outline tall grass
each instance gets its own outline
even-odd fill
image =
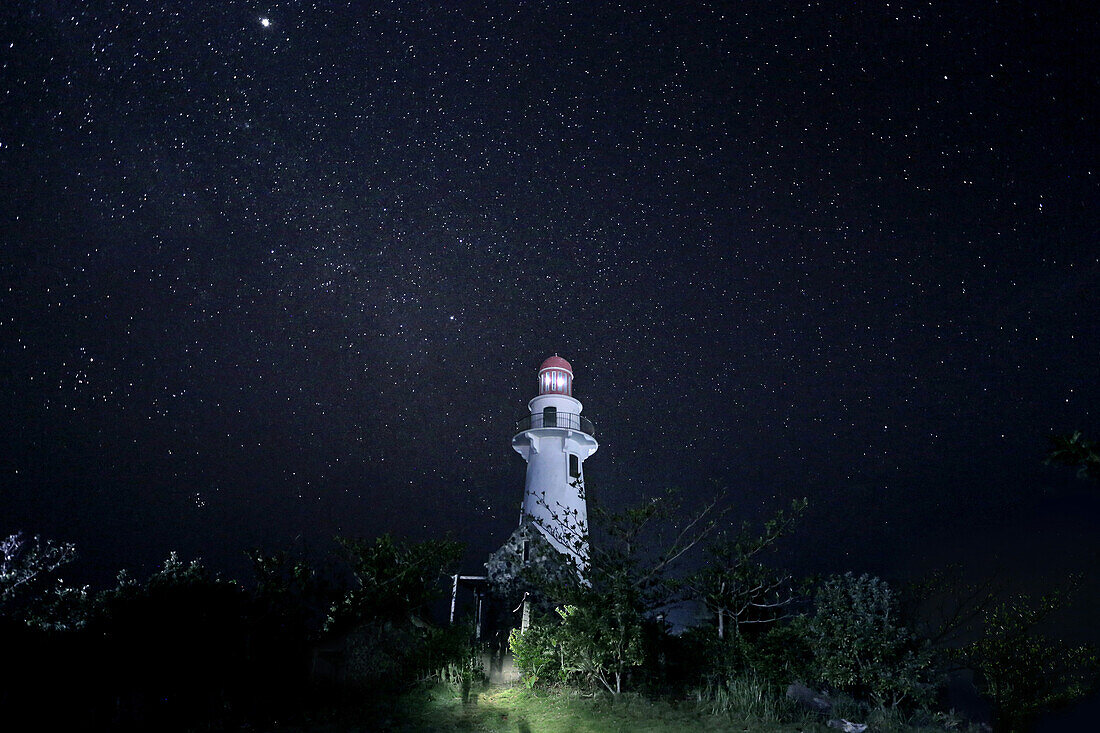
[[[773,685],[751,670],[741,675],[727,678],[721,681],[708,683],[706,687],[697,692],[697,699],[703,710],[712,715],[724,715],[750,718],[765,722],[777,723],[791,718],[794,711],[790,710],[786,700]]]

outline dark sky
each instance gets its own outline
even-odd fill
[[[763,2],[163,3],[3,2],[0,17],[0,533],[19,530],[77,542],[88,578],[108,578],[123,565],[144,573],[173,549],[236,574],[245,548],[322,547],[334,533],[371,536],[387,530],[419,539],[451,532],[468,543],[471,570],[515,528],[525,465],[509,446],[543,358],[557,352],[574,364],[576,389],[603,445],[585,467],[590,491],[612,507],[677,486],[695,503],[724,485],[742,517],[756,518],[799,495],[811,499],[811,516],[787,549],[796,566],[900,575],[955,557],[1027,578],[1096,567],[1098,490],[1042,462],[1048,434],[1079,429],[1100,438],[1100,205],[1098,17],[1090,2]]]

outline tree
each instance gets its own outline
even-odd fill
[[[1034,600],[1025,595],[995,603],[982,613],[982,636],[963,649],[963,658],[979,673],[982,689],[994,704],[999,725],[1007,730],[1022,730],[1042,711],[1073,702],[1085,696],[1095,687],[1099,667],[1095,650],[1087,646],[1074,646],[1036,632],[1036,627],[1067,603],[1069,592],[1053,592]]]
[[[592,677],[611,693],[617,695],[621,693],[624,674],[630,669],[643,664],[643,620],[627,588],[625,592],[599,594],[598,598],[581,598],[582,605],[567,605],[556,610],[562,619],[558,641],[562,654],[562,670],[568,672],[575,671]],[[610,606],[599,603],[611,601]]]
[[[935,570],[925,576],[906,585],[900,597],[903,615],[910,623],[913,630],[937,649],[945,664],[953,662],[957,656],[957,649],[977,634],[981,618],[1007,590],[1007,583],[996,575],[975,580],[967,580],[959,563]]]
[[[115,586],[98,594],[87,630],[99,648],[96,673],[102,692],[117,695],[118,707],[113,713],[141,728],[155,729],[197,725],[199,721],[224,720],[224,716],[240,712],[236,705],[244,696],[243,689],[252,682],[247,670],[249,632],[248,597],[240,585],[211,573],[198,558],[188,562],[171,552],[162,567],[141,582],[120,571]]]
[[[256,581],[252,594],[255,619],[272,631],[304,641],[320,631],[330,609],[342,592],[334,581],[304,559],[293,557],[284,551],[268,556],[255,550],[248,553]]]
[[[448,540],[431,540],[417,543],[400,541],[387,534],[371,540],[337,538],[350,569],[350,585],[331,606],[323,630],[336,644],[329,660],[340,683],[364,691],[394,690],[414,680],[418,675],[435,671],[449,662],[464,663],[469,650],[455,641],[458,635],[464,643],[466,634],[450,635],[432,628],[422,619],[428,604],[438,596],[445,577],[450,575],[461,556],[462,544]]]
[[[283,551],[269,556],[253,550],[249,554],[256,583],[249,594],[249,666],[253,693],[250,701],[254,711],[253,716],[271,728],[276,720],[285,720],[288,713],[300,708],[309,686],[311,654],[310,643],[318,640],[330,609],[342,592],[329,574],[320,571],[304,558]]]
[[[624,678],[644,661],[643,640],[646,623],[677,598],[679,589],[668,573],[674,565],[713,533],[726,510],[722,509],[722,493],[698,511],[685,519],[677,496],[671,492],[619,513],[610,513],[597,506],[592,507],[593,526],[600,528],[598,539],[590,542],[586,528],[561,511],[554,523],[540,526],[571,548],[581,542],[591,550],[586,566],[563,576],[565,582],[553,583],[541,591],[558,605],[559,626],[552,638],[564,671],[592,680],[616,696],[623,691]]]
[[[896,707],[904,701],[922,702],[931,689],[928,678],[931,662],[928,646],[898,622],[897,602],[893,592],[885,581],[866,574],[858,576],[849,573],[826,580],[816,596],[816,612],[808,625],[817,668],[822,681],[838,689],[857,695],[867,694],[879,707]]]
[[[21,533],[15,533],[0,541],[0,617],[5,616],[41,630],[68,630],[82,627],[87,621],[91,606],[88,586],[78,587],[69,586],[61,579],[54,576],[55,571],[76,559],[75,545],[71,543],[58,543],[35,536],[31,542],[26,542]]]
[[[418,543],[399,542],[387,534],[372,541],[338,538],[353,574],[353,586],[332,607],[325,625],[327,631],[365,621],[388,622],[406,620],[412,615],[420,612],[439,593],[441,580],[448,575],[461,557],[463,547],[461,543],[449,540],[430,540]]]
[[[76,556],[75,544],[69,543],[56,543],[51,540],[42,540],[37,534],[31,543],[26,542],[21,532],[10,535],[0,542],[0,612],[7,610],[7,606],[13,602],[20,593],[30,590],[35,584],[42,581],[60,567],[73,561]]]
[[[516,665],[524,675],[524,682],[530,688],[553,672],[564,682],[574,675],[593,680],[615,696],[622,692],[624,675],[632,668],[644,663],[643,634],[643,620],[629,600],[629,593],[613,594],[590,591],[596,597],[587,599],[574,598],[580,605],[569,604],[556,608],[557,622],[549,620],[533,624],[525,631],[513,629],[509,638],[509,645]],[[614,605],[610,607],[600,605],[610,598]]]
[[[739,633],[741,624],[765,624],[779,620],[795,598],[791,576],[773,570],[762,563],[761,558],[778,540],[792,529],[807,507],[807,499],[792,501],[789,512],[782,509],[764,523],[762,532],[756,533],[746,521],[736,535],[723,535],[707,547],[707,560],[701,570],[686,582],[717,618],[718,639],[724,639],[726,620],[731,620],[735,634]]]

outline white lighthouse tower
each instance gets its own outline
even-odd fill
[[[521,526],[531,524],[560,552],[574,559],[579,569],[586,568],[588,559],[588,521],[584,483],[583,462],[598,450],[592,423],[581,415],[583,404],[572,396],[573,371],[568,361],[555,355],[543,361],[538,374],[539,394],[528,402],[529,413],[519,421],[511,446],[527,461],[525,489],[520,520]]]

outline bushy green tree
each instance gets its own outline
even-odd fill
[[[763,633],[756,635],[750,640],[743,640],[741,654],[745,666],[773,683],[785,685],[795,681],[806,682],[814,675],[813,650],[810,639],[809,620],[806,616],[798,615],[786,620],[769,625]]]
[[[509,647],[513,655],[513,662],[523,675],[523,680],[528,689],[554,678],[560,678],[562,667],[562,654],[557,640],[558,624],[542,622],[531,624],[525,631],[518,629],[511,630],[509,637]]]
[[[373,540],[339,539],[350,573],[350,584],[331,606],[323,630],[337,645],[330,659],[339,683],[378,695],[399,689],[451,662],[445,650],[452,647],[449,635],[432,628],[425,618],[428,605],[440,595],[446,578],[461,557],[462,544],[450,540],[400,541],[387,534]]]
[[[643,651],[643,620],[635,605],[630,602],[629,593],[603,597],[599,601],[610,601],[610,606],[588,603],[569,605],[557,609],[562,619],[558,637],[562,655],[562,671],[576,672],[596,680],[612,694],[622,693],[623,678],[629,669],[640,666],[645,661]]]
[[[816,611],[809,623],[809,634],[817,671],[822,681],[835,688],[859,696],[867,695],[877,706],[894,708],[906,701],[920,703],[926,700],[931,690],[930,679],[931,658],[928,645],[899,622],[896,596],[885,581],[866,574],[858,576],[849,573],[827,579],[816,596]]]
[[[567,605],[557,608],[557,622],[549,620],[531,625],[526,631],[512,630],[509,641],[515,664],[523,674],[525,683],[529,688],[555,675],[563,682],[574,676],[593,681],[616,696],[622,692],[623,679],[628,670],[644,663],[643,636],[643,619],[629,603],[621,603],[612,608],[602,607],[597,604]]]
[[[1096,651],[1088,646],[1073,646],[1036,631],[1036,626],[1066,603],[1066,594],[1055,592],[1034,600],[1026,596],[1020,596],[994,604],[982,613],[982,636],[963,649],[963,657],[979,674],[981,688],[993,703],[1000,727],[1006,730],[1023,730],[1042,711],[1074,702],[1089,693],[1095,686],[1099,669]]]
[[[287,633],[304,638],[315,635],[322,625],[329,609],[342,592],[337,583],[305,559],[283,552],[267,555],[255,550],[248,553],[255,580],[252,592],[255,614],[267,624],[281,629]]]
[[[249,666],[252,684],[250,704],[254,711],[252,717],[257,724],[269,726],[303,708],[308,697],[312,653],[311,646],[319,640],[325,620],[332,605],[343,592],[336,577],[303,557],[286,552],[269,554],[253,551],[247,554],[252,562],[254,582],[248,593]]]

